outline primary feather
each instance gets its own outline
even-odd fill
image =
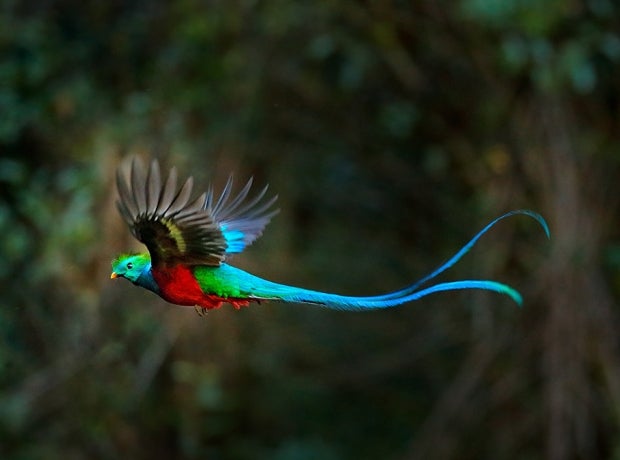
[[[424,288],[422,286],[457,263],[477,242],[488,231],[501,220],[514,215],[525,215],[537,220],[549,238],[549,229],[543,217],[533,211],[519,210],[508,212],[489,223],[454,255],[426,276],[402,289],[382,295],[366,297],[345,296],[274,283],[224,263],[227,255],[241,252],[259,236],[277,211],[271,209],[277,197],[265,200],[267,186],[252,198],[248,198],[252,183],[251,178],[236,195],[232,195],[233,179],[229,179],[220,195],[216,197],[212,188],[191,201],[193,182],[191,176],[177,189],[177,171],[172,168],[163,186],[158,161],[152,161],[147,171],[139,160],[133,160],[128,183],[119,169],[117,177],[119,195],[118,208],[134,236],[148,247],[149,254],[123,254],[113,261],[112,278],[123,277],[137,285],[153,291],[169,302],[181,305],[193,305],[207,309],[216,308],[227,302],[238,308],[251,302],[274,301],[314,304],[341,310],[369,310],[391,307],[422,298],[436,292],[467,289],[482,289],[505,294],[519,305],[523,302],[520,294],[510,286],[491,280],[462,280],[435,284]]]
[[[266,188],[253,199],[241,207],[249,192],[252,181],[247,184],[237,197],[229,201],[232,184],[231,178],[214,206],[212,189],[192,200],[193,178],[188,178],[178,190],[176,169],[171,170],[162,187],[159,164],[154,159],[146,172],[140,160],[134,159],[131,166],[129,185],[125,180],[121,170],[117,171],[117,184],[119,193],[118,208],[135,237],[146,245],[155,266],[194,265],[218,265],[224,261],[226,254],[238,253],[257,238],[276,211],[267,212],[278,197],[261,204]]]

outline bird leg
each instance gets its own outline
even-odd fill
[[[195,305],[194,307],[197,314],[201,317],[206,317],[208,310],[205,308],[199,305]]]

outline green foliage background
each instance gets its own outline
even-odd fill
[[[0,7],[0,457],[4,459],[405,459],[620,458],[620,355],[617,331],[620,257],[619,211],[620,7],[613,1],[462,0],[455,2],[376,0],[287,1],[283,0],[83,2],[72,0],[4,1]],[[516,218],[495,229],[447,278],[492,278],[511,283],[523,293],[526,305],[519,311],[505,298],[484,292],[445,293],[400,308],[367,314],[333,312],[300,305],[261,305],[235,312],[228,306],[199,319],[191,309],[173,308],[148,292],[109,279],[109,262],[119,250],[139,249],[115,211],[114,170],[127,155],[156,156],[205,185],[221,186],[231,171],[241,181],[252,175],[280,195],[281,212],[258,243],[233,263],[275,281],[350,294],[374,294],[404,285],[436,267],[490,219],[511,208],[532,208],[549,219],[553,238],[549,244],[532,221]]]

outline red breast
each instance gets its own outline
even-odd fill
[[[224,298],[217,296],[208,294],[203,292],[200,287],[190,268],[182,265],[178,265],[162,269],[152,269],[153,276],[160,289],[162,298],[171,303],[188,306],[200,306],[207,309],[219,308],[223,302],[231,303],[237,310],[242,306],[249,306],[249,301],[244,299]]]

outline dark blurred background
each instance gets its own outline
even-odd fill
[[[620,6],[611,0],[309,1],[143,1],[5,0],[0,7],[0,458],[5,459],[535,459],[620,459],[620,357],[619,340],[620,250],[618,174],[620,167]],[[480,291],[441,293],[399,308],[374,313],[340,313],[302,305],[265,304],[235,311],[228,305],[201,318],[191,310],[168,305],[153,294],[109,277],[111,260],[119,251],[140,249],[115,211],[114,169],[130,154],[160,158],[167,169],[175,164],[182,174],[192,174],[203,190],[210,181],[220,188],[231,171],[240,183],[251,176],[278,194],[281,211],[258,242],[232,263],[268,279],[343,294],[370,295],[400,287],[431,271],[491,219],[512,208],[539,210],[550,222],[551,242],[531,219],[519,217],[500,223],[466,258],[440,279],[491,278],[510,283],[525,296],[520,310],[507,297]]]

